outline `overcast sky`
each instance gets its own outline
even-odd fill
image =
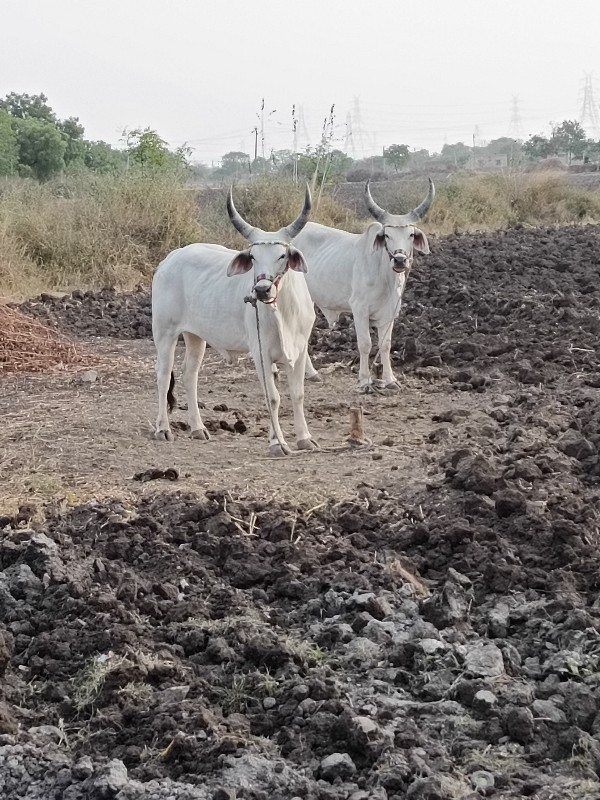
[[[118,144],[124,128],[151,127],[173,146],[188,142],[197,160],[208,162],[233,149],[252,153],[261,100],[265,97],[265,152],[293,147],[292,106],[297,105],[299,147],[317,143],[330,106],[335,103],[335,145],[359,158],[396,142],[438,151],[445,142],[487,140],[511,133],[512,97],[517,94],[521,135],[547,131],[549,122],[581,117],[584,73],[594,73],[596,102],[600,102],[600,0],[411,0],[155,0],[1,0],[0,97],[9,92],[45,93],[59,117],[79,116],[88,137]]]

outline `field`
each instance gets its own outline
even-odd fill
[[[392,345],[401,391],[359,396],[352,321],[331,332],[319,321],[310,348],[324,383],[307,385],[307,421],[323,450],[276,460],[266,457],[267,414],[250,361],[227,367],[209,351],[198,389],[212,441],[191,441],[179,409],[175,443],[157,443],[151,437],[155,405],[148,293],[93,291],[29,301],[20,308],[68,333],[93,360],[82,369],[42,376],[0,375],[0,514],[0,598],[5,631],[0,633],[0,673],[4,674],[0,715],[0,795],[9,798],[239,800],[432,800],[600,798],[600,281],[600,228],[591,224],[431,237],[432,255],[420,258],[412,272]],[[368,446],[347,444],[349,407],[363,405]],[[282,381],[283,425],[290,426],[289,404]]]

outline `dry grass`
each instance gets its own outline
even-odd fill
[[[253,181],[234,187],[234,201],[237,209],[250,223],[266,231],[275,231],[288,224],[298,216],[303,205],[305,186],[301,185],[296,186],[291,180],[264,176]],[[227,188],[201,190],[198,194],[198,199],[203,241],[219,243],[229,247],[238,248],[245,246],[244,240],[234,230],[225,211]],[[310,220],[351,231],[360,231],[365,227],[350,210],[337,201],[330,195],[324,195],[317,206],[316,197],[313,197],[313,207]]]
[[[20,178],[0,183],[0,297],[15,299],[35,295],[42,291],[114,287],[125,290],[141,283],[148,283],[158,262],[172,249],[196,241],[212,242],[238,248],[245,244],[230,224],[225,209],[226,187],[195,189],[185,185],[179,175],[152,175],[94,176],[86,173],[41,184]],[[438,183],[436,200],[425,222],[425,230],[442,234],[455,231],[494,230],[521,224],[532,225],[600,221],[600,192],[577,188],[561,173],[503,174],[476,175],[456,174]],[[302,206],[304,186],[295,186],[289,179],[265,176],[235,187],[234,198],[239,211],[252,223],[265,230],[276,230],[294,220]],[[313,202],[312,220],[354,232],[365,229],[366,214],[360,219],[337,198],[336,192],[329,190]],[[405,211],[423,198],[424,180],[377,185],[376,200],[391,211]]]
[[[68,289],[78,287],[100,288],[104,286],[130,288],[150,277],[155,266],[171,249],[200,239],[200,229],[195,198],[175,176],[150,177],[137,175],[115,177],[84,175],[44,184],[26,180],[16,180],[5,183],[0,190],[0,296],[24,296],[34,290]]]
[[[436,184],[436,199],[423,225],[427,231],[442,234],[451,233],[455,231],[496,230],[522,225],[540,226],[592,222],[600,222],[600,191],[583,189],[572,184],[563,173],[534,173],[473,174],[458,173]],[[423,198],[425,181],[410,181],[399,184],[377,185],[377,201],[390,211],[402,212],[415,206]]]
[[[0,304],[0,375],[10,372],[46,372],[56,369],[64,369],[70,366],[83,364],[90,361],[70,340],[28,316],[16,310]]]
[[[152,175],[98,176],[82,174],[42,184],[20,178],[0,184],[0,299],[21,299],[44,291],[114,287],[125,290],[149,281],[157,264],[171,250],[193,242],[206,241],[239,248],[246,245],[230,223],[225,210],[226,188],[198,190],[186,186],[178,175]],[[299,214],[303,201],[303,189],[286,180],[267,177],[235,188],[235,201],[240,211],[254,224],[266,230],[276,230],[292,221]],[[330,196],[324,196],[312,216],[318,221],[352,230],[362,227],[354,215]]]

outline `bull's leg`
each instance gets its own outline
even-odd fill
[[[269,409],[270,413],[270,420],[268,444],[271,455],[276,456],[282,456],[287,455],[291,452],[284,438],[279,421],[280,396],[276,386],[275,377],[272,368],[273,363],[270,359],[263,357],[264,361],[264,379],[260,358],[260,352],[255,352],[253,356],[260,382],[263,388]]]
[[[305,417],[304,410],[304,382],[306,366],[305,361],[309,357],[306,350],[297,360],[293,366],[288,366],[287,370],[288,384],[293,408],[294,426],[298,449],[303,450],[310,450],[319,449],[317,444],[312,440]]]
[[[379,350],[382,368],[382,380],[386,388],[398,388],[398,384],[392,370],[390,356],[392,334],[394,321],[392,320],[384,324],[378,326],[378,332]]]
[[[310,356],[307,351],[306,357],[305,372],[305,376],[306,380],[313,382],[322,382],[322,379],[312,363]]]
[[[188,419],[192,438],[204,440],[210,439],[209,433],[202,421],[198,407],[197,387],[198,373],[206,350],[206,341],[191,333],[183,333],[186,349],[182,379],[186,394],[188,407]]]
[[[156,425],[155,436],[156,440],[173,441],[173,435],[171,431],[168,417],[167,398],[173,366],[177,337],[173,338],[166,335],[159,337],[155,336],[155,344],[157,352],[156,367],[158,402],[158,415]]]
[[[359,384],[362,392],[367,393],[373,391],[369,365],[369,358],[371,347],[371,339],[368,314],[354,311],[353,314],[359,352],[360,357],[359,376]]]
[[[307,351],[305,373],[305,379],[309,381],[319,383],[323,381],[313,364],[309,354]],[[325,317],[330,329],[333,329],[339,317],[339,311],[329,310],[331,309],[319,308]]]

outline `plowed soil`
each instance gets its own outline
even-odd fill
[[[345,318],[333,332],[318,324],[311,349],[324,383],[307,386],[307,420],[323,451],[277,460],[266,458],[266,412],[250,363],[226,367],[210,352],[199,385],[211,442],[191,441],[179,410],[176,442],[162,445],[150,439],[155,408],[147,294],[100,293],[40,299],[24,309],[82,339],[101,359],[93,374],[3,378],[0,470],[0,622],[0,796],[8,798],[183,798],[207,800],[457,800],[463,798],[600,799],[600,361],[600,244],[598,228],[583,227],[447,237],[432,242],[432,254],[415,264],[394,338],[394,359],[401,386],[399,394],[358,395],[353,322]],[[348,447],[348,408],[362,402],[370,445]]]

